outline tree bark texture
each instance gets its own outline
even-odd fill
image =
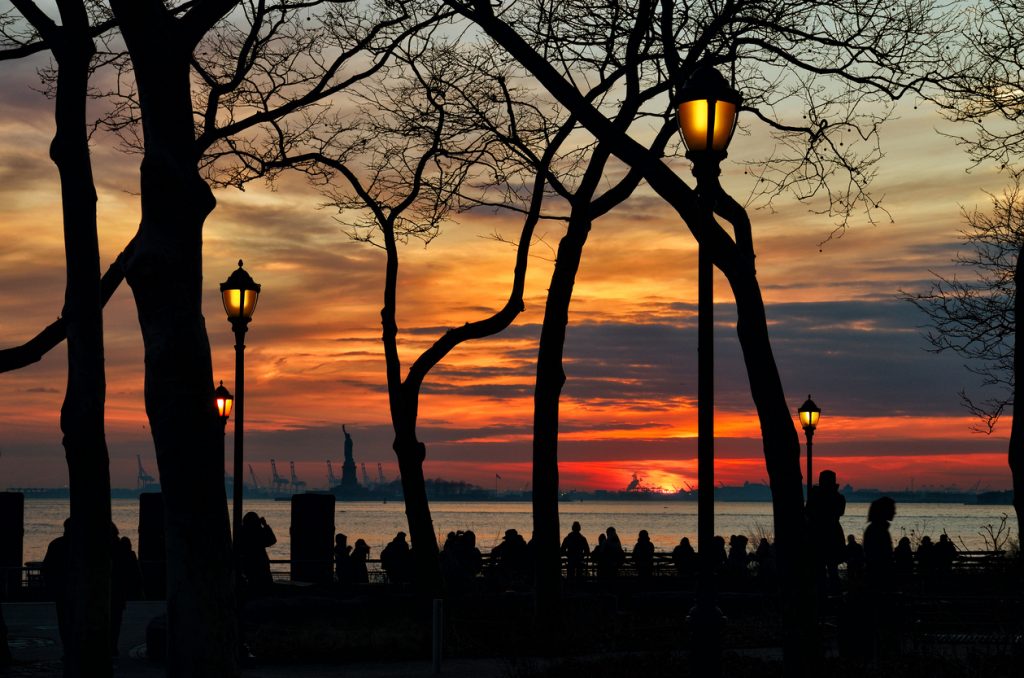
[[[535,559],[536,615],[537,620],[557,619],[561,589],[560,529],[558,505],[559,478],[558,459],[558,443],[560,394],[566,379],[563,360],[568,313],[584,246],[589,235],[591,224],[589,217],[573,212],[565,235],[560,241],[547,297],[539,344],[534,395],[534,429],[533,442],[532,497]]]
[[[188,66],[198,33],[190,31],[189,17],[215,3],[199,3],[183,19],[174,19],[159,0],[112,0],[112,5],[131,57],[139,93],[145,151],[141,167],[141,221],[135,247],[126,265],[126,278],[133,291],[145,349],[145,403],[155,445],[164,502],[167,556],[168,676],[236,676],[238,636],[223,469],[222,426],[215,411],[210,347],[202,311],[202,227],[215,204],[211,190],[198,174]]]
[[[749,265],[743,266],[727,277],[735,297],[737,308],[737,333],[741,346],[751,391],[761,427],[762,444],[772,495],[776,555],[780,578],[785,676],[814,675],[818,670],[822,652],[817,622],[815,583],[805,527],[799,439],[791,418],[770,343],[763,299],[750,259]]]
[[[539,343],[534,396],[534,425],[532,482],[533,534],[535,578],[535,614],[541,636],[554,637],[549,626],[557,625],[560,612],[561,579],[560,532],[558,501],[559,486],[558,445],[560,396],[566,380],[563,361],[570,306],[583,251],[591,229],[593,214],[591,202],[599,179],[609,156],[606,150],[599,148],[592,158],[581,186],[574,197],[566,234],[560,240],[547,298]]]
[[[415,589],[425,595],[435,598],[443,597],[443,582],[441,574],[438,547],[425,487],[423,464],[426,452],[425,445],[414,438],[396,437],[394,448],[398,460],[411,543],[414,568],[413,575],[413,582]]]
[[[398,328],[396,318],[398,274],[399,264],[393,222],[383,228],[386,254],[384,296],[384,305],[381,312],[383,343],[390,409],[395,436],[393,447],[399,464],[415,570],[416,585],[421,592],[438,598],[444,592],[439,560],[439,550],[426,495],[422,465],[425,459],[425,445],[416,439],[419,382],[409,387],[403,384],[400,359],[397,347]]]
[[[535,182],[534,193],[519,241],[509,297],[503,306],[487,317],[449,329],[414,360],[406,377],[402,379],[400,358],[397,348],[397,328],[396,314],[399,261],[394,225],[395,211],[388,218],[379,207],[376,211],[384,238],[386,257],[384,304],[381,312],[382,332],[390,408],[395,436],[393,448],[398,457],[415,567],[417,589],[434,597],[444,596],[444,583],[440,567],[438,544],[426,495],[423,465],[426,455],[425,445],[417,439],[416,431],[419,401],[422,385],[428,374],[450,351],[463,342],[494,335],[506,329],[524,309],[523,297],[530,245],[535,227],[539,219],[543,195],[544,176],[540,173]],[[551,153],[546,152],[542,161],[544,168],[550,164]]]
[[[1014,299],[1014,321],[1013,376],[1013,407],[1011,427],[1008,449],[1008,462],[1011,473],[1013,492],[1013,504],[1017,521],[1017,535],[1022,535],[1021,530],[1024,525],[1024,387],[1021,380],[1021,371],[1024,366],[1024,344],[1017,335],[1016,327],[1024,316],[1024,247],[1017,254],[1014,273],[1014,285],[1016,292]]]
[[[86,114],[90,60],[95,51],[84,4],[79,0],[58,0],[62,27],[39,14],[32,3],[18,3],[26,17],[39,29],[58,63],[55,99],[56,132],[49,152],[60,176],[67,279],[63,315],[67,336],[68,382],[60,420],[69,475],[70,501],[70,560],[67,569],[70,598],[70,643],[64,650],[63,674],[70,677],[111,676],[110,604],[111,576],[111,522],[109,460],[104,427],[105,379],[100,266],[96,211],[96,196],[89,153]]]
[[[72,647],[66,649],[65,676],[110,676],[110,567],[111,523],[109,461],[104,429],[105,382],[102,313],[99,291],[99,258],[96,225],[96,198],[93,186],[84,119],[88,61],[86,57],[77,73],[68,76],[62,63],[58,77],[58,131],[50,149],[61,178],[67,273],[64,314],[68,339],[68,384],[60,419],[69,474],[71,527],[70,531],[72,564],[70,571],[74,625]],[[62,85],[70,95],[62,101]],[[69,106],[80,109],[72,112],[63,109]],[[69,126],[71,116],[77,119]]]

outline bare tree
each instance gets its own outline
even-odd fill
[[[903,297],[919,308],[928,318],[927,340],[935,352],[951,351],[965,358],[967,369],[981,377],[987,395],[981,399],[964,391],[959,394],[963,405],[980,419],[979,431],[991,433],[1008,409],[1011,422],[1008,461],[1012,477],[1018,526],[1024,525],[1024,424],[1018,416],[1017,403],[1024,402],[1016,367],[1024,363],[1016,337],[1016,319],[1024,316],[1024,296],[1019,293],[1024,284],[1024,195],[1018,173],[1009,188],[1000,196],[992,195],[992,212],[964,211],[967,228],[960,234],[966,250],[958,253],[953,263],[968,272],[968,279],[937,275],[929,291],[922,293],[904,293]]]
[[[526,269],[535,226],[540,219],[550,169],[573,124],[553,132],[553,141],[538,151],[550,130],[539,105],[509,84],[508,66],[482,50],[462,50],[443,38],[411,36],[377,77],[326,103],[314,116],[278,120],[266,136],[241,143],[229,139],[231,151],[221,158],[219,181],[238,186],[262,176],[273,181],[283,170],[303,171],[337,210],[351,238],[382,248],[386,254],[382,332],[391,417],[418,582],[422,591],[438,595],[442,590],[436,535],[426,497],[423,466],[427,451],[417,432],[421,390],[428,373],[462,342],[494,335],[508,327],[522,311]],[[509,208],[523,213],[510,292],[506,304],[487,317],[447,330],[413,361],[404,376],[398,344],[397,303],[400,245],[412,239],[429,245],[453,213],[480,206]],[[266,97],[276,84],[268,81],[261,95]]]
[[[1024,156],[1024,15],[1020,0],[993,0],[967,11],[962,40],[969,48],[951,53],[954,76],[943,83],[943,96],[937,100],[948,119],[969,125],[971,132],[952,135],[976,165],[992,162],[1010,174],[1013,182],[1001,197],[993,196],[991,217],[975,211],[964,215],[969,225],[963,236],[970,253],[956,257],[957,265],[974,269],[973,280],[938,278],[929,293],[904,295],[926,313],[932,326],[928,338],[935,350],[951,350],[971,360],[972,367],[995,394],[979,401],[962,392],[962,403],[982,420],[982,429],[990,432],[1008,408],[1012,411],[1008,452],[1018,529],[1024,524],[1024,422],[1019,421],[1017,368],[1024,363],[1016,342],[1016,318],[1021,316],[1019,303],[1021,224],[1021,160]]]
[[[105,63],[119,70],[115,90],[105,93],[115,104],[103,124],[120,133],[126,149],[142,152],[141,181],[142,220],[137,234],[118,269],[105,279],[115,287],[122,270],[134,293],[146,354],[146,407],[155,444],[164,498],[168,556],[169,675],[236,676],[236,621],[230,564],[229,534],[221,464],[221,428],[214,407],[210,350],[202,314],[202,225],[216,202],[204,177],[216,161],[219,145],[277,117],[307,107],[379,70],[404,31],[419,30],[406,22],[412,2],[386,2],[377,7],[324,1],[267,3],[263,0],[199,0],[174,4],[155,0],[112,0],[105,28],[116,24],[125,52],[104,54]],[[251,99],[250,76],[255,72],[277,77],[280,64],[301,63],[309,68],[285,70],[281,95],[269,100]],[[58,341],[70,318],[5,357],[25,364]],[[245,116],[231,119],[220,115],[226,102],[246,101]],[[44,48],[28,44],[12,48],[12,53],[34,53]],[[335,39],[330,58],[320,52],[324,39]],[[98,269],[89,288],[100,291]]]
[[[49,150],[60,176],[67,277],[64,307],[62,317],[68,340],[68,385],[61,413],[61,425],[69,475],[71,525],[69,539],[70,636],[63,665],[65,676],[110,676],[112,669],[110,657],[110,529],[111,521],[109,464],[104,428],[105,381],[99,252],[96,213],[96,196],[89,153],[86,105],[89,77],[95,52],[89,15],[82,0],[58,0],[59,25],[30,0],[13,0],[14,5],[35,32],[23,44],[39,44],[50,50],[57,65],[53,85],[57,131]],[[8,44],[15,51],[20,46]]]
[[[798,439],[770,345],[765,310],[756,275],[750,222],[743,207],[723,192],[716,181],[705,189],[715,195],[714,212],[732,225],[732,235],[722,227],[689,186],[660,159],[630,137],[630,124],[588,100],[585,94],[589,73],[566,69],[553,55],[581,53],[617,46],[613,38],[621,27],[641,20],[663,43],[661,77],[672,84],[684,81],[699,63],[722,66],[745,96],[744,109],[776,131],[779,149],[792,149],[760,164],[758,172],[771,197],[789,191],[806,200],[823,193],[824,212],[834,215],[842,228],[851,213],[862,208],[871,216],[878,205],[866,190],[876,158],[877,125],[889,114],[884,104],[928,86],[945,62],[937,53],[949,21],[935,5],[897,0],[875,0],[860,4],[803,2],[763,3],[731,0],[709,4],[678,2],[601,3],[590,40],[560,41],[564,25],[582,25],[595,13],[591,4],[514,2],[495,7],[492,3],[446,0],[516,59],[608,149],[642,176],[675,209],[730,284],[737,303],[737,330],[762,431],[765,458],[773,496],[776,541],[781,575],[787,674],[807,675],[822,652],[816,642],[815,604],[806,551]],[[795,107],[802,120],[786,120]],[[629,103],[629,90],[620,101]]]
[[[226,657],[223,648],[233,646],[234,635],[231,588],[228,580],[227,525],[219,450],[221,433],[212,404],[212,377],[208,343],[201,313],[201,226],[215,204],[206,180],[223,148],[228,148],[246,133],[320,101],[378,72],[404,37],[420,29],[412,1],[371,4],[207,0],[181,5],[187,9],[179,18],[159,0],[111,0],[131,59],[130,79],[124,89],[125,123],[119,127],[127,144],[142,139],[142,225],[125,276],[134,291],[146,349],[147,407],[156,446],[167,510],[168,552],[180,555],[168,565],[168,590],[182,594],[168,601],[173,648],[169,672],[182,675],[219,675],[235,672],[234,657]],[[283,83],[270,98],[259,98],[255,83],[265,76]],[[203,577],[196,577],[188,557],[196,552],[205,555]],[[240,118],[221,114],[237,103]],[[193,631],[198,625],[207,631],[200,637]],[[131,124],[137,116],[142,127]]]
[[[1018,166],[1024,155],[1024,47],[1021,39],[1024,34],[1024,8],[1019,0],[990,0],[964,13],[965,21],[960,41],[969,47],[965,50],[951,49],[949,56],[951,76],[942,82],[943,96],[937,99],[941,109],[951,120],[969,125],[971,134],[956,133],[954,137],[976,164],[991,161],[1004,168]]]

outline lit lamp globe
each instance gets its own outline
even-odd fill
[[[242,260],[238,260],[239,266],[220,287],[222,295],[223,304],[229,320],[235,327],[247,325],[251,318],[255,308],[261,288],[242,267]]]
[[[225,388],[221,380],[219,385],[215,390],[215,401],[219,416],[225,423],[230,416],[234,401],[232,394]]]
[[[707,158],[718,161],[724,158],[737,124],[739,110],[742,100],[740,93],[732,87],[720,73],[713,68],[705,65],[698,68],[685,83],[679,91],[678,121],[688,158],[695,161]]]
[[[816,428],[821,414],[821,410],[811,399],[809,395],[806,401],[802,404],[798,410],[800,421],[802,426],[806,432],[813,432]]]

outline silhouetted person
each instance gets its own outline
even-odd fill
[[[726,568],[730,575],[736,578],[742,578],[746,576],[747,572],[748,557],[747,548],[749,540],[745,535],[731,535],[729,542],[729,551],[726,562]]]
[[[457,554],[465,570],[469,573],[470,577],[474,577],[480,573],[482,569],[482,553],[476,545],[476,534],[471,530],[467,530],[461,533],[461,538],[458,544],[458,549]]]
[[[865,574],[866,592],[854,601],[855,611],[850,618],[855,626],[859,627],[857,636],[867,657],[877,659],[879,655],[888,654],[896,637],[896,622],[891,593],[893,587],[894,561],[892,542],[889,526],[896,513],[895,502],[887,496],[872,501],[868,513],[868,525],[864,533],[863,544],[865,556]]]
[[[868,513],[868,525],[864,532],[863,543],[865,558],[865,572],[867,585],[874,590],[888,590],[892,586],[893,568],[893,549],[889,526],[895,515],[895,502],[890,498],[885,496],[871,502]]]
[[[632,553],[632,560],[638,576],[642,579],[649,579],[653,574],[654,546],[650,539],[649,534],[647,530],[640,530],[638,534],[638,538]]]
[[[838,565],[843,561],[845,548],[844,533],[839,519],[845,514],[846,499],[839,491],[835,471],[824,470],[820,472],[818,485],[811,488],[807,502],[807,512],[816,573],[820,583],[825,583],[828,590],[834,593],[839,591]],[[819,590],[824,592],[825,587],[819,585]]]
[[[269,558],[266,549],[277,542],[276,536],[264,518],[253,512],[248,512],[243,516],[242,525],[238,539],[238,550],[241,572],[248,590],[252,593],[266,592],[273,584]]]
[[[923,536],[915,554],[916,568],[919,575],[924,581],[929,582],[932,580],[935,572],[935,546],[929,536]]]
[[[847,536],[844,558],[847,564],[847,574],[851,583],[858,584],[862,581],[864,573],[865,561],[864,549],[856,540],[855,535],[851,534]]]
[[[55,604],[60,638],[66,656],[70,644],[73,621],[72,616],[70,571],[71,567],[70,540],[71,518],[64,520],[64,533],[50,542],[42,563],[42,575],[48,594]]]
[[[449,592],[457,593],[465,589],[473,575],[469,568],[467,560],[463,554],[465,550],[465,533],[452,531],[447,536],[439,555],[442,574],[448,586]]]
[[[138,599],[142,591],[142,583],[141,572],[137,557],[132,548],[129,537],[118,537],[118,528],[112,522],[111,527],[111,570],[112,574],[111,585],[110,627],[111,631],[111,654],[115,657],[119,655],[118,642],[124,613],[128,599]]]
[[[370,549],[366,542],[362,539],[357,539],[351,553],[349,563],[350,581],[354,584],[365,584],[369,582],[367,563],[370,553]]]
[[[907,585],[911,581],[914,570],[914,554],[909,537],[904,536],[899,539],[893,553],[893,570],[894,580],[901,588]]]
[[[949,538],[947,534],[943,533],[940,537],[935,547],[935,563],[936,571],[940,576],[944,577],[952,571],[953,562],[957,559],[958,555],[957,549],[955,545]]]
[[[678,545],[673,549],[672,556],[672,560],[677,573],[681,577],[690,577],[694,575],[696,571],[696,553],[693,548],[688,537],[683,537]]]
[[[754,559],[757,564],[757,575],[759,580],[766,583],[770,583],[774,581],[777,571],[774,547],[769,542],[767,538],[762,537],[754,553]]]
[[[508,586],[520,586],[525,584],[530,572],[530,560],[529,547],[523,537],[512,527],[505,531],[502,541],[491,552],[491,558],[496,563],[498,574],[503,585]]]
[[[401,531],[396,534],[394,539],[385,546],[380,555],[381,565],[387,575],[389,581],[399,583],[411,582],[411,560],[412,556],[405,532]]]
[[[606,539],[602,556],[608,577],[616,577],[619,569],[625,561],[626,557],[616,530],[613,526],[606,529]]]
[[[566,575],[568,580],[573,580],[583,577],[585,572],[584,564],[591,551],[587,538],[581,533],[581,524],[577,521],[573,521],[571,530],[563,539],[560,550],[567,562]]]
[[[335,539],[334,554],[336,579],[339,585],[345,585],[351,583],[351,558],[352,546],[347,544],[347,535],[341,533],[337,533]]]
[[[712,549],[714,568],[716,572],[721,572],[724,570],[728,560],[728,555],[726,549],[726,542],[724,537],[716,534],[713,538]]]
[[[605,551],[607,542],[607,538],[604,533],[600,533],[598,537],[598,543],[593,549],[590,557],[596,570],[596,574],[599,579],[607,578],[609,574],[606,560],[605,559]]]

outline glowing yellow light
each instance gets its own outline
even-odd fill
[[[803,428],[813,431],[816,427],[819,421],[821,410],[811,399],[809,394],[807,400],[802,404],[798,410],[799,417]]]
[[[215,401],[217,408],[219,417],[226,420],[230,416],[233,405],[233,397],[230,392],[226,389],[221,381],[219,385],[215,390]]]
[[[254,311],[261,288],[242,267],[242,262],[240,259],[238,267],[220,287],[224,309],[230,321],[242,321],[243,326],[249,321]]]
[[[724,151],[728,145],[734,129],[737,113],[735,104],[724,101],[715,101],[714,116],[709,120],[709,102],[706,98],[682,102],[679,107],[679,122],[687,149],[691,151],[705,151],[709,149],[717,152]],[[713,132],[709,135],[710,126],[713,126]]]
[[[258,295],[254,290],[234,289],[227,289],[223,291],[223,302],[225,310],[229,318],[251,318],[254,311]]]

